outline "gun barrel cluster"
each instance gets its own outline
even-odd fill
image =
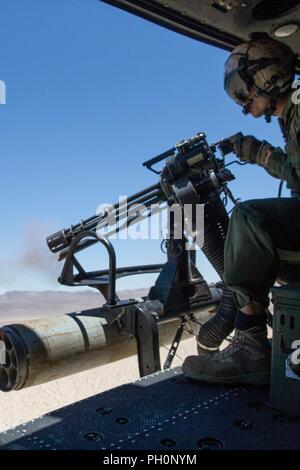
[[[70,246],[72,240],[80,233],[87,231],[91,231],[95,232],[105,229],[111,225],[111,228],[106,235],[107,237],[119,232],[125,226],[132,224],[136,221],[141,219],[141,214],[152,205],[161,203],[163,200],[163,194],[159,182],[129,197],[125,200],[117,203],[109,207],[105,210],[98,214],[69,227],[47,237],[47,243],[50,250],[54,253],[62,252]],[[78,246],[77,252],[95,243],[95,240],[89,240]],[[119,225],[122,220],[125,220],[126,224]],[[147,214],[143,216],[148,217]]]

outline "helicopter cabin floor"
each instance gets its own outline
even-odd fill
[[[39,418],[4,432],[0,433],[0,450],[39,450],[44,449],[71,450],[199,450],[203,449],[218,450],[292,450],[300,448],[300,419],[271,409],[269,403],[269,389],[265,387],[219,386],[199,383],[188,378],[182,373],[181,367],[155,373],[131,383],[115,388],[57,410]]]

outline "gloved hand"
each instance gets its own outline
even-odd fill
[[[253,136],[244,136],[240,135],[231,141],[233,146],[234,152],[241,161],[246,162],[253,164],[257,164],[262,166],[267,167],[268,161],[274,147],[266,141],[261,141],[257,139]]]

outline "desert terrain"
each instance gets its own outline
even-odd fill
[[[0,432],[23,423],[56,409],[125,383],[138,379],[138,367],[136,355],[113,363],[99,367],[64,378],[18,391],[6,393],[0,391]],[[77,311],[84,309],[98,307],[101,302],[99,295],[90,290],[78,292],[51,291],[39,292],[24,292],[12,291],[0,296],[0,325],[15,323],[56,314],[62,314]],[[195,338],[185,340],[181,343],[173,363],[174,366],[181,365],[184,358],[188,355],[196,353],[196,345]],[[120,298],[137,297],[148,294],[145,289],[131,291],[123,291],[119,293]],[[166,345],[161,347],[161,354],[162,364],[167,355],[168,349]]]

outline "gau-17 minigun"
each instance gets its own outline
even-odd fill
[[[0,389],[5,391],[16,390],[41,383],[116,360],[134,353],[136,344],[140,376],[144,376],[161,369],[159,345],[173,343],[163,368],[170,367],[181,337],[186,337],[214,314],[220,301],[222,291],[221,284],[208,285],[196,266],[196,251],[199,246],[222,280],[224,265],[223,256],[224,244],[229,218],[226,208],[227,201],[237,202],[227,185],[235,178],[226,166],[224,156],[233,151],[233,140],[240,138],[241,133],[210,146],[204,133],[199,133],[191,138],[182,141],[167,151],[142,164],[157,175],[157,183],[103,210],[96,215],[47,237],[48,248],[64,262],[59,281],[64,286],[88,286],[96,289],[105,297],[105,303],[99,308],[37,320],[17,325],[8,325],[0,328],[0,338],[6,347],[6,364],[0,364]],[[117,267],[115,250],[110,240],[111,236],[166,209],[169,215],[167,238],[163,242],[168,260],[163,264]],[[116,282],[120,277],[157,272],[157,279],[146,297],[120,300],[116,292]],[[109,268],[96,271],[86,271],[78,259],[77,253],[99,243],[108,252]],[[201,228],[198,223],[199,213],[203,215]],[[215,156],[218,149],[221,156]],[[178,210],[173,212],[174,204]]]

